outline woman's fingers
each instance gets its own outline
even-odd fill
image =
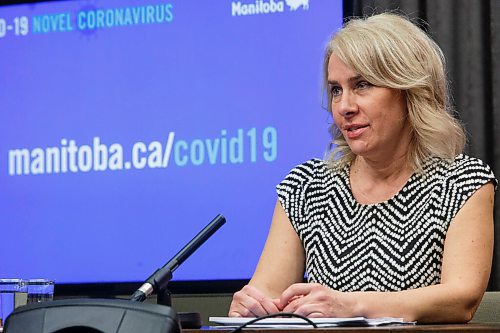
[[[280,311],[277,305],[277,303],[268,297],[255,287],[246,285],[241,291],[234,294],[228,316],[239,317],[257,317],[278,312]]]

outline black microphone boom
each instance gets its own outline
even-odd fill
[[[161,268],[156,270],[144,283],[141,287],[134,292],[130,299],[133,301],[143,302],[151,293],[158,293],[160,290],[165,289],[172,277],[172,273],[195,251],[226,222],[225,218],[220,214],[219,214],[203,229],[170,260]]]

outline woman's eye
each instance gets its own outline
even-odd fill
[[[333,97],[336,97],[340,95],[342,91],[341,92],[341,88],[337,86],[333,86],[332,88],[331,86],[331,93]]]
[[[366,81],[360,81],[356,84],[356,88],[359,89],[364,89],[368,88],[372,86],[373,85]]]

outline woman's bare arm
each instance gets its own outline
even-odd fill
[[[293,283],[302,282],[304,274],[305,256],[302,244],[291,224],[284,210],[279,202],[277,202],[267,240],[262,253],[255,272],[248,286],[245,287],[234,295],[229,312],[229,316],[258,316],[282,310],[276,307],[276,303],[282,292]]]

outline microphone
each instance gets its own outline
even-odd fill
[[[170,260],[161,268],[156,270],[144,283],[141,287],[134,292],[130,299],[132,301],[143,302],[148,296],[165,288],[168,283],[172,278],[172,274],[179,266],[226,222],[225,217],[219,214],[203,229]]]

